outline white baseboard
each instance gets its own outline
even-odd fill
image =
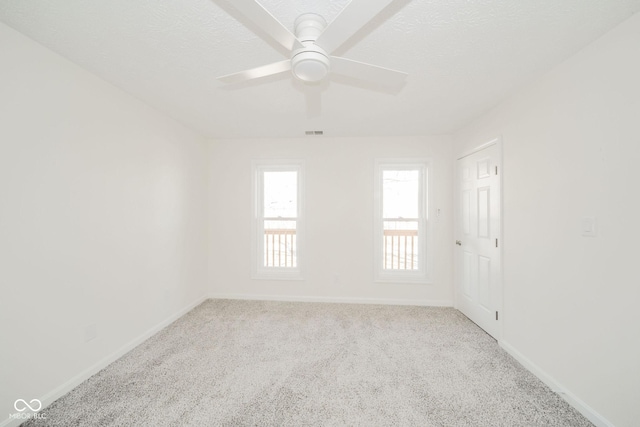
[[[592,423],[598,427],[614,427],[613,424],[584,402],[572,393],[538,366],[508,343],[502,341],[498,344],[527,369],[535,375],[544,383],[573,407]]]
[[[148,330],[119,349],[48,393],[40,399],[43,409],[116,360],[206,300],[208,297],[201,297]],[[422,300],[371,298],[329,297],[307,296],[240,294],[211,294],[208,298],[217,299],[256,300],[279,301],[314,302],[364,304],[398,305],[452,307],[454,301],[446,300]],[[508,353],[590,421],[597,427],[614,427],[614,425],[592,408],[568,390],[529,359],[508,343],[500,340],[499,345]],[[7,418],[0,423],[0,427],[16,427],[27,420]]]
[[[403,299],[371,298],[333,297],[309,296],[273,295],[249,294],[214,294],[209,294],[209,298],[214,299],[254,300],[271,301],[311,302],[335,303],[358,304],[398,305],[417,306],[453,307],[453,300],[425,300]]]
[[[55,401],[69,392],[83,382],[121,357],[158,332],[206,300],[208,298],[203,296],[167,318],[146,331],[114,352],[102,359],[97,363],[73,377],[71,379],[49,392],[39,399],[42,404],[42,410]],[[28,420],[26,419],[16,419],[8,418],[0,423],[0,427],[16,427]]]

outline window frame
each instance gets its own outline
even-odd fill
[[[303,274],[304,256],[304,191],[304,162],[300,160],[253,160],[252,165],[252,253],[252,278],[266,280],[304,280]],[[264,267],[264,223],[265,219],[264,212],[264,172],[286,172],[294,170],[297,174],[297,206],[296,229],[296,267]]]
[[[375,160],[374,173],[374,273],[374,281],[381,283],[402,283],[431,284],[432,268],[433,264],[431,255],[432,239],[431,221],[429,221],[429,203],[431,195],[429,174],[430,170],[430,160],[426,158],[385,158]],[[418,270],[400,270],[384,269],[384,235],[383,200],[383,174],[384,170],[418,170],[420,178],[419,184],[418,221]]]

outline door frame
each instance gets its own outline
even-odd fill
[[[461,227],[461,201],[459,195],[461,187],[460,176],[458,165],[460,160],[466,157],[479,152],[493,145],[497,146],[497,155],[496,164],[498,168],[499,204],[499,234],[498,238],[499,244],[498,250],[500,259],[499,277],[497,279],[498,283],[500,300],[496,308],[499,314],[498,318],[497,335],[495,338],[500,344],[503,336],[504,314],[504,226],[504,177],[503,154],[503,139],[501,134],[491,139],[466,151],[463,151],[461,155],[455,157],[454,163],[454,172],[455,176],[454,181],[454,238],[452,244],[453,248],[454,282],[454,308],[459,310],[462,282],[462,265],[460,251],[457,250],[456,240],[461,240],[462,236]]]

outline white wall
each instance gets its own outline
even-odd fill
[[[0,253],[0,420],[15,412],[13,405],[16,399],[52,398],[61,387],[155,326],[194,303],[205,295],[207,236],[207,141],[161,114],[0,23]],[[85,344],[86,327],[94,323],[98,337]]]
[[[212,295],[222,296],[308,300],[353,301],[452,305],[452,161],[452,143],[450,137],[408,138],[349,138],[309,137],[297,139],[229,140],[211,141],[211,157],[210,194],[211,200],[210,275]],[[430,209],[433,222],[434,281],[429,285],[373,283],[374,158],[431,157],[432,202]],[[259,159],[301,159],[305,161],[306,241],[305,281],[271,281],[251,279],[251,161]],[[442,216],[437,221],[433,214],[438,207]]]
[[[620,427],[637,425],[640,418],[640,274],[638,266],[640,230],[637,226],[640,213],[638,166],[640,158],[640,15],[636,15],[558,67],[544,78],[504,103],[456,135],[456,154],[462,154],[471,147],[499,135],[504,137],[504,345],[568,392],[571,398],[580,400],[610,423]],[[586,216],[598,217],[599,235],[595,238],[581,237],[581,219]]]

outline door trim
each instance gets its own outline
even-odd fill
[[[454,210],[454,238],[451,243],[453,248],[454,274],[454,308],[459,309],[460,302],[459,301],[462,283],[462,267],[460,258],[457,251],[455,241],[461,239],[460,218],[461,209],[460,202],[458,195],[460,188],[460,176],[458,168],[459,160],[481,151],[493,145],[497,145],[497,157],[496,162],[498,169],[498,184],[500,188],[499,201],[500,206],[499,211],[500,218],[499,235],[499,248],[500,263],[498,283],[500,299],[497,309],[499,313],[496,339],[500,344],[503,336],[504,314],[504,242],[504,175],[503,152],[503,140],[501,134],[468,150],[462,152],[463,154],[456,158],[454,166],[454,172],[455,176],[454,183],[455,187]]]
[[[497,145],[499,153],[499,162],[501,167],[502,159],[502,137],[497,137],[475,147],[468,151],[464,152],[464,154],[456,159],[456,161],[476,153],[480,151],[493,145]]]

